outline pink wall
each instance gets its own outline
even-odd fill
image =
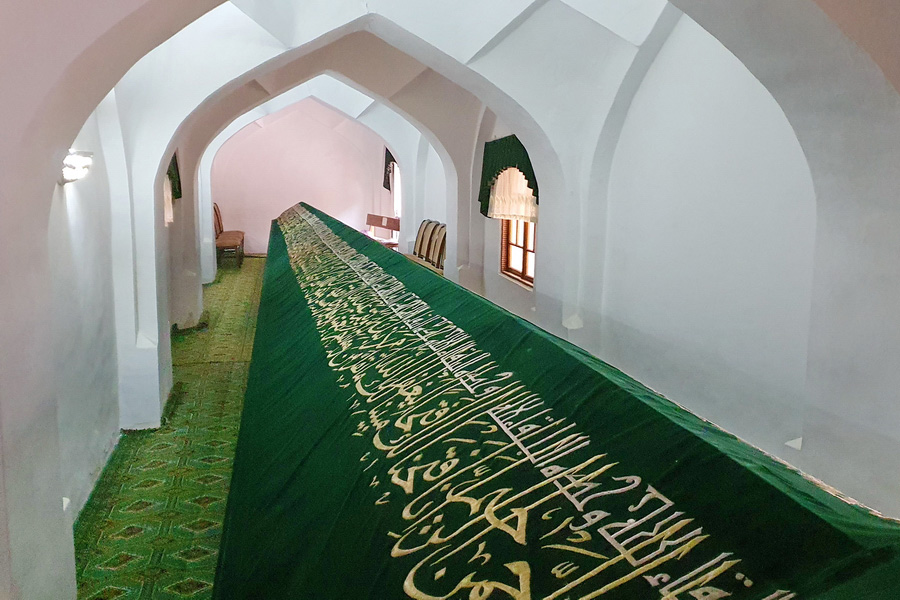
[[[307,99],[245,127],[225,143],[216,156],[212,170],[212,197],[221,210],[225,228],[245,231],[245,252],[264,254],[267,250],[270,222],[288,208],[300,201],[307,202],[359,230],[364,229],[367,213],[393,215],[391,195],[383,186],[383,140],[369,129],[313,99]]]
[[[900,4],[893,0],[854,0],[850,2],[843,0],[815,0],[820,7],[836,22],[846,35],[852,39],[874,59],[894,86],[900,91],[900,38],[897,34],[900,23]]]

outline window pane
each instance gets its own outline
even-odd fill
[[[534,239],[535,225],[532,223],[528,223],[526,234],[526,243],[525,245],[528,250],[534,250]]]
[[[509,251],[509,268],[517,272],[521,273],[523,269],[523,251],[521,248],[514,246],[510,246]]]
[[[516,243],[521,246],[524,246],[525,240],[525,221],[515,221],[518,230],[517,239],[518,240]]]
[[[527,258],[526,271],[525,275],[531,278],[534,278],[534,274],[535,252],[527,252]]]
[[[508,220],[506,222],[508,229],[508,236],[510,244],[518,244],[516,221]]]

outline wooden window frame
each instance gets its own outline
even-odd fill
[[[529,252],[536,253],[537,242],[536,237],[536,223],[526,222],[525,238],[527,239],[527,228],[532,227],[532,233],[534,250],[529,251],[526,247],[526,243],[523,239],[521,244],[512,244],[510,241],[510,230],[513,220],[503,218],[501,226],[501,259],[500,270],[502,274],[530,288],[534,287],[534,278],[527,275],[528,268]],[[523,264],[521,272],[512,269],[509,265],[509,247],[514,246],[521,248],[523,252]]]

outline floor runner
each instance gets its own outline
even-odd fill
[[[251,350],[264,260],[247,258],[240,270],[221,268],[217,280],[203,291],[209,327],[173,335],[174,389],[167,406],[164,426],[156,430],[125,432],[74,527],[79,598],[86,600],[165,600],[210,598]]]

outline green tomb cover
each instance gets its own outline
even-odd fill
[[[273,223],[257,330],[214,589],[216,599],[519,600],[686,600],[897,599],[900,595],[900,526],[829,492],[808,478],[664,399],[608,365],[376,243],[304,203],[289,210]]]

